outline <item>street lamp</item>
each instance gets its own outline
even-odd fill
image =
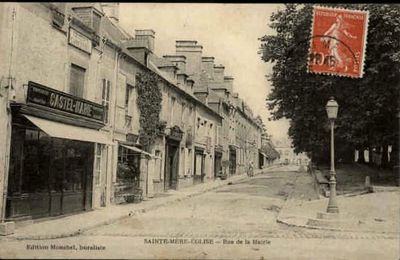
[[[329,182],[330,188],[330,193],[328,206],[327,211],[329,213],[339,213],[339,209],[337,204],[336,195],[336,174],[334,164],[334,122],[337,117],[338,109],[339,105],[338,104],[334,99],[334,97],[330,97],[330,100],[327,102],[326,107],[327,114],[329,121],[330,119],[331,135],[331,153],[330,174],[330,178]]]

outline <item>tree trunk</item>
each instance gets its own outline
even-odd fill
[[[364,148],[363,148],[359,150],[359,155],[358,160],[357,162],[361,164],[365,164],[366,163],[364,155]]]
[[[373,148],[374,147],[370,146],[368,148],[368,165],[373,166],[374,166],[373,157]]]
[[[383,147],[382,151],[381,166],[383,168],[387,168],[389,167],[388,154],[388,145],[384,144]]]

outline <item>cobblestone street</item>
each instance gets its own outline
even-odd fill
[[[236,251],[237,258],[263,259],[339,259],[396,259],[398,252],[398,235],[378,233],[344,232],[290,227],[276,222],[276,218],[288,198],[307,201],[317,199],[312,184],[312,180],[309,174],[295,171],[295,168],[286,166],[249,178],[239,181],[210,192],[148,212],[132,216],[119,222],[87,231],[77,237],[51,240],[29,241],[5,241],[6,247],[1,247],[2,255],[20,247],[21,256],[30,251],[25,249],[27,244],[42,245],[94,245],[105,246],[107,250],[99,252],[71,251],[71,257],[130,258],[152,258],[156,257],[175,258],[226,258]],[[48,250],[46,256],[56,257],[60,251]],[[178,239],[171,243],[170,239]],[[341,248],[340,252],[334,249]],[[163,239],[169,239],[166,243]]]

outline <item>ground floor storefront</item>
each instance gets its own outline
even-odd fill
[[[95,204],[105,206],[106,195],[104,189],[96,189],[101,186],[104,168],[103,164],[107,158],[103,158],[108,145],[113,144],[108,139],[107,134],[99,130],[103,125],[103,106],[91,102],[29,81],[26,103],[12,104],[10,116],[3,120],[9,120],[11,126],[8,134],[10,145],[8,166],[5,178],[5,193],[3,199],[5,205],[2,212],[2,217],[7,221],[16,221],[63,215],[92,209]],[[58,107],[56,102],[51,102],[52,99],[67,100],[71,105],[76,107],[85,106],[89,112],[83,116],[78,114],[83,111],[77,109],[72,112],[63,111],[65,106]]]
[[[22,117],[17,117],[13,120],[9,177],[6,206],[6,219],[35,218],[61,215],[90,209],[92,205],[92,191],[94,152],[95,147],[94,143],[57,138],[53,138]]]

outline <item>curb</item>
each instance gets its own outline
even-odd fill
[[[207,188],[201,189],[190,194],[184,195],[178,195],[175,197],[165,201],[161,203],[157,203],[153,205],[151,205],[147,208],[143,208],[130,211],[126,214],[106,220],[101,222],[86,226],[77,230],[57,234],[53,234],[39,235],[37,236],[33,235],[23,236],[25,235],[17,236],[19,235],[14,236],[12,235],[3,237],[6,239],[13,240],[39,240],[54,239],[70,237],[79,235],[89,230],[94,229],[101,226],[108,225],[115,223],[119,221],[151,211],[159,208],[195,197],[205,193],[219,188],[226,185],[230,182],[238,182],[249,177],[245,173],[233,176],[231,176],[235,179],[229,179],[229,178]],[[263,168],[265,169],[260,169],[255,172],[254,175],[258,175],[263,173],[263,171],[269,168]]]
[[[277,221],[277,222],[281,224],[284,224],[290,227],[297,227],[309,229],[318,230],[323,230],[334,231],[345,232],[364,233],[374,234],[378,234],[395,235],[400,238],[400,234],[397,232],[376,231],[370,230],[365,230],[346,228],[339,228],[325,227],[313,226],[305,224],[296,224],[289,222],[291,221],[286,221],[279,217],[278,216]],[[297,218],[295,217],[289,216],[288,218]]]
[[[287,203],[289,200],[290,199],[286,200],[281,209],[276,219],[277,223],[283,224],[290,227],[297,227],[315,230],[326,230],[330,231],[349,232],[361,233],[380,234],[393,235],[397,235],[397,237],[400,237],[400,234],[397,232],[379,231],[371,230],[366,229],[366,230],[355,229],[343,227],[340,227],[336,228],[332,227],[316,226],[308,225],[307,222],[309,218],[295,216],[295,215],[285,215],[284,211],[291,207],[287,207]],[[348,197],[360,195],[361,194],[351,194],[347,195],[341,195],[341,197]],[[294,223],[293,219],[299,221],[304,223]],[[366,194],[370,192],[367,192],[363,194]]]

